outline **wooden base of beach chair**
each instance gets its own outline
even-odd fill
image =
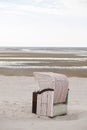
[[[55,104],[53,103],[54,91],[50,90],[52,91],[48,90],[50,91],[43,91],[42,93],[38,92],[33,92],[33,96],[31,97],[33,97],[32,108],[32,113],[34,113],[40,116],[44,116],[53,117],[67,114],[67,104],[59,103],[61,104]]]
[[[67,105],[65,104],[55,104],[57,105],[53,105],[53,116],[52,117],[63,115],[67,114]]]

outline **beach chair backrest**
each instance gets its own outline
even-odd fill
[[[66,76],[62,74],[55,74],[55,83],[54,96],[54,103],[56,104],[57,103],[61,103],[65,102],[68,89],[68,80]]]
[[[35,77],[38,81],[39,86],[40,90],[41,90],[45,89],[50,88],[54,89],[55,87],[54,78],[50,76],[50,73],[41,72],[43,73],[39,72],[34,72],[34,75]]]
[[[38,81],[40,89],[41,90],[45,89],[50,88],[54,89],[54,104],[58,103],[62,103],[65,102],[68,89],[68,80],[66,76],[62,74],[60,74],[49,72],[35,72],[34,75]]]

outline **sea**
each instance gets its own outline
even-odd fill
[[[63,72],[70,75],[70,73],[74,73],[75,76],[80,75],[85,76],[86,78],[87,74],[87,47],[1,47],[0,50],[0,69],[7,69],[11,70],[13,69],[18,70],[22,69],[23,70],[27,69],[33,72],[36,71],[49,71],[63,73]]]

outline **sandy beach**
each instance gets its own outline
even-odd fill
[[[0,53],[0,130],[45,130],[43,129],[52,130],[58,130],[56,129],[66,130],[70,129],[71,130],[87,130],[87,77],[87,48],[35,48],[1,48]],[[69,93],[68,114],[64,116],[58,116],[54,118],[43,117],[39,117],[36,115],[32,113],[32,92],[38,89],[38,86],[32,73],[37,71],[42,71],[49,72],[47,71],[65,74],[68,77],[69,81],[69,89],[70,89]]]
[[[75,77],[68,77],[69,81],[69,88],[70,90],[69,95],[68,114],[64,116],[58,116],[54,118],[43,117],[39,117],[31,112],[32,110],[32,92],[38,89],[38,87],[35,81],[34,77],[24,76],[5,76],[1,75],[0,78],[0,130],[37,130],[42,130],[46,129],[51,130],[55,130],[59,129],[64,130],[70,129],[71,130],[87,130],[87,78]]]

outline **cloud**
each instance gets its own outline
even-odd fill
[[[81,16],[87,16],[87,5],[84,4],[87,3],[87,0],[82,0],[84,1],[80,0],[48,0],[50,1],[46,0],[33,0],[33,2],[26,4],[22,4],[14,3],[16,4],[9,2],[0,2],[0,11],[1,13],[14,14],[18,15],[21,14],[27,14],[31,12],[40,13],[52,14],[59,15],[63,15],[67,16],[65,15]]]

